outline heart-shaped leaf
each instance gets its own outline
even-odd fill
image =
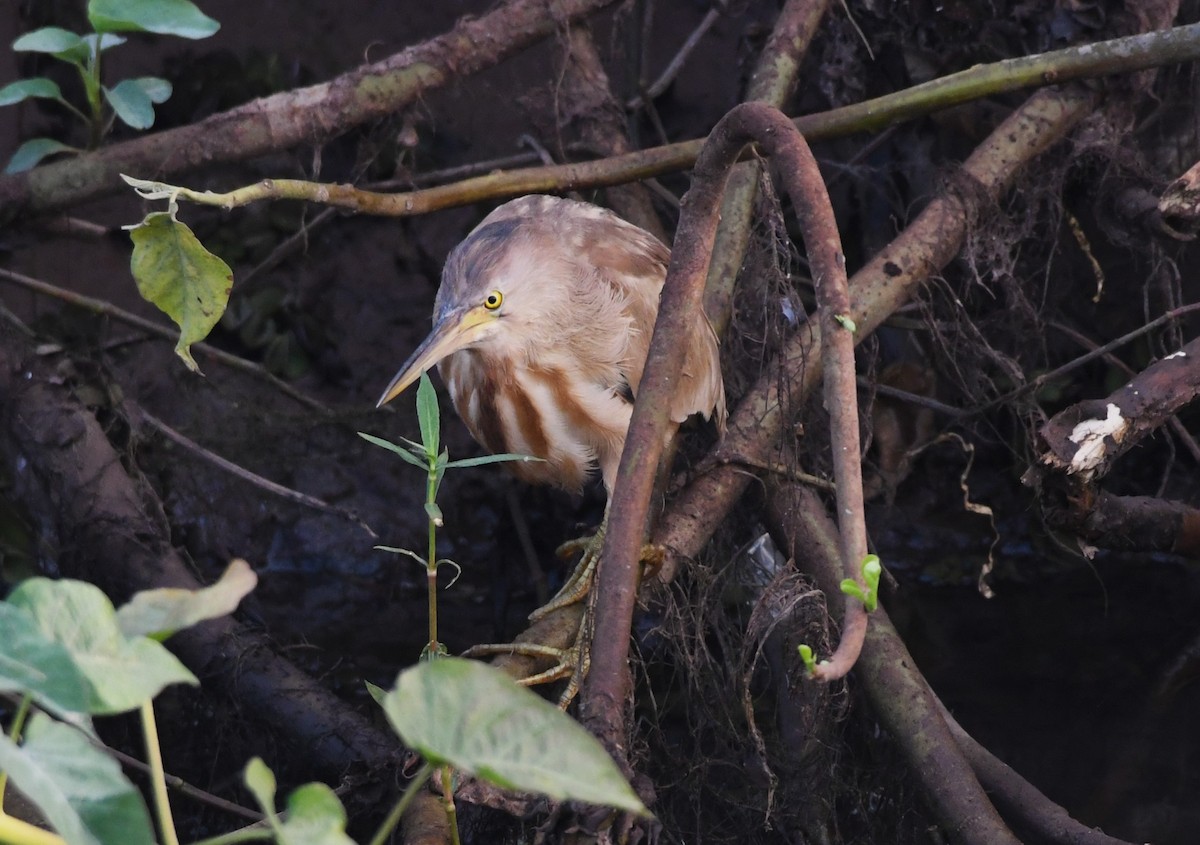
[[[579,800],[648,815],[647,811],[600,743],[569,716],[494,668],[476,661],[443,658],[421,663],[402,672],[383,703],[386,715],[401,738],[434,765],[447,764],[506,788],[541,793],[559,800]]]

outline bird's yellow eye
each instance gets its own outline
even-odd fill
[[[494,311],[500,308],[503,301],[503,295],[499,290],[494,290],[488,294],[484,301],[484,306],[487,310]]]

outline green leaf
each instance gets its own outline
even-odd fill
[[[192,39],[208,38],[219,29],[219,22],[205,15],[190,0],[88,0],[88,18],[96,32],[143,31]]]
[[[401,738],[434,765],[447,764],[506,788],[541,793],[558,800],[579,800],[649,815],[599,741],[560,710],[489,665],[456,658],[447,658],[419,664],[401,673],[384,703],[385,713]]]
[[[217,582],[199,590],[165,588],[142,591],[134,595],[131,601],[117,610],[117,622],[125,637],[147,636],[157,640],[163,640],[178,631],[203,621],[227,615],[234,611],[242,599],[252,591],[257,583],[257,575],[243,559],[234,559]]]
[[[142,130],[150,128],[154,121],[153,103],[142,89],[131,80],[125,80],[112,88],[102,87],[104,96],[119,119],[132,128]]]
[[[436,393],[426,371],[422,371],[418,388],[416,400],[417,410],[422,440],[427,455],[431,457],[437,456],[439,452],[440,424],[440,412]]]
[[[0,691],[22,694],[28,692],[37,703],[51,710],[80,713],[86,711],[90,696],[89,684],[80,673],[67,649],[42,634],[33,616],[23,609],[7,603],[0,604]]]
[[[815,660],[814,653],[811,647],[806,644],[799,644],[797,647],[798,653],[805,667],[806,674],[811,677],[815,672]]]
[[[447,468],[456,468],[471,467],[502,462],[529,462],[542,461],[543,459],[533,456],[511,453],[501,453],[452,461],[447,464]]]
[[[155,117],[153,104],[165,102],[170,96],[172,86],[165,80],[154,77],[143,77],[124,80],[111,89],[106,87],[102,89],[105,97],[116,114],[123,122],[135,129],[143,130],[152,127]]]
[[[147,810],[138,790],[122,773],[118,763],[93,745],[79,732],[40,713],[34,713],[26,728],[24,745],[19,746],[0,734],[0,766],[15,784],[40,810],[54,829],[71,845],[153,845],[155,840]]]
[[[275,794],[277,786],[274,774],[261,758],[254,757],[247,763],[244,773],[244,780],[248,788],[265,814],[270,818],[273,827],[277,826],[275,806]]]
[[[347,817],[343,805],[332,789],[321,783],[309,783],[299,787],[290,794],[287,803],[288,813],[279,832],[278,841],[283,845],[355,845],[345,832]]]
[[[247,764],[244,773],[245,783],[265,814],[269,816],[275,814],[275,808],[274,797],[277,786],[274,774],[261,758],[253,757]]]
[[[0,89],[0,107],[18,103],[30,98],[62,99],[61,91],[58,85],[50,79],[42,77],[36,77],[11,83]]]
[[[78,152],[75,148],[55,140],[47,138],[36,138],[25,142],[16,151],[5,168],[4,173],[16,173],[28,171],[34,167],[45,157],[62,152]]]
[[[102,52],[112,47],[126,43],[127,39],[121,36],[110,33],[91,33],[83,36],[83,40],[89,51],[98,52]]]
[[[381,687],[369,681],[363,681],[368,692],[376,703],[382,707],[387,694],[387,691]]]
[[[19,52],[34,52],[56,54],[64,54],[86,48],[84,40],[76,33],[57,27],[44,27],[25,34],[16,39],[12,44],[12,50]]]
[[[8,598],[11,604],[33,615],[42,634],[65,647],[71,654],[76,666],[90,684],[91,694],[86,711],[95,714],[112,714],[134,709],[172,683],[199,683],[189,670],[159,643],[143,637],[127,639],[117,625],[116,614],[109,599],[94,585],[78,581],[31,578],[21,583]]]
[[[158,77],[136,77],[127,81],[140,87],[149,99],[156,104],[164,103],[172,94],[172,85],[168,80]]]
[[[188,227],[174,218],[173,211],[151,213],[131,231],[134,248],[131,260],[131,269],[142,296],[163,310],[182,330],[175,351],[194,372],[200,371],[190,353],[190,346],[206,337],[225,311],[232,284],[232,272],[226,263],[205,249]]]
[[[429,518],[435,526],[440,527],[444,526],[444,519],[442,511],[436,502],[426,502],[424,507]]]
[[[359,436],[371,443],[394,453],[407,462],[424,471],[428,471],[428,464],[425,458],[417,456],[407,449],[380,438],[358,431]],[[419,448],[419,444],[414,444],[414,448]]]
[[[335,793],[327,785],[316,783],[303,785],[292,792],[287,802],[288,808],[286,819],[281,823],[275,809],[276,778],[272,772],[259,757],[250,759],[243,774],[245,782],[269,821],[277,842],[281,845],[355,845],[345,833],[346,813]]]

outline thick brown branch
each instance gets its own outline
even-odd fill
[[[596,629],[592,655],[592,673],[585,683],[580,713],[584,721],[614,752],[624,748],[623,727],[618,717],[626,695],[624,673],[636,592],[638,558],[656,471],[663,451],[664,435],[670,426],[669,407],[682,364],[689,322],[700,307],[726,178],[742,149],[753,141],[771,158],[777,157],[797,213],[818,288],[829,363],[826,376],[835,386],[830,395],[835,403],[834,446],[846,554],[861,558],[866,551],[862,504],[852,335],[835,321],[849,310],[844,259],[834,217],[820,172],[806,142],[781,112],[763,104],[745,103],[734,108],[715,126],[696,164],[693,186],[684,199],[658,316],[621,461],[597,577]]]
[[[970,736],[938,701],[939,710],[958,746],[970,764],[981,784],[988,792],[997,808],[1019,829],[1029,831],[1047,842],[1063,845],[1131,845],[1126,842],[1084,825],[1072,818],[1064,808],[1054,803],[1044,794]]]
[[[903,233],[851,278],[852,317],[858,325],[857,339],[864,338],[917,290],[930,275],[940,271],[957,253],[970,226],[1007,189],[1023,166],[1065,135],[1094,106],[1096,94],[1073,88],[1038,92],[1008,118],[976,150],[961,168],[962,180],[976,189],[968,192],[949,190],[933,200]],[[789,342],[778,360],[764,367],[764,374],[732,415],[721,451],[764,461],[784,436],[794,411],[818,383],[821,361],[819,333],[809,322]],[[672,579],[680,561],[697,555],[752,478],[736,465],[719,465],[693,482],[678,495],[660,523],[653,539],[671,551],[657,575],[663,582]]]
[[[755,162],[746,162],[731,174],[721,208],[721,222],[718,229],[705,294],[704,308],[719,335],[723,334],[732,314],[733,291],[744,259],[751,232],[754,201],[758,191],[759,165]],[[746,92],[746,100],[766,103],[782,110],[795,89],[800,63],[829,5],[829,0],[788,0],[781,11],[771,35],[759,57]]]
[[[860,678],[880,719],[906,756],[911,773],[919,779],[943,828],[955,842],[967,845],[1019,845],[1019,841],[1002,821],[988,799],[938,711],[936,699],[892,625],[882,605],[874,612],[855,676]],[[770,518],[787,541],[787,547],[803,569],[813,574],[826,594],[835,594],[842,576],[835,531],[815,493],[798,485],[781,485],[771,489],[768,502]]]

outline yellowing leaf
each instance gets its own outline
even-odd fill
[[[257,576],[244,559],[234,559],[217,582],[207,587],[195,590],[164,588],[141,591],[117,611],[117,622],[125,637],[146,636],[160,641],[179,630],[190,627],[200,622],[232,613],[240,602],[257,584]]]
[[[232,284],[232,271],[224,261],[207,251],[187,226],[175,219],[171,212],[154,212],[130,231],[134,246],[131,262],[131,269],[142,296],[165,312],[180,328],[181,334],[175,351],[192,371],[200,371],[189,351],[191,344],[204,340],[225,311]]]

